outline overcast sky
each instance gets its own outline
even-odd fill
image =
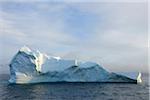
[[[76,59],[86,61],[93,61],[98,63],[103,66],[110,71],[148,71],[148,6],[146,2],[66,2],[62,3],[58,2],[1,2],[0,5],[0,63],[5,64],[9,63],[13,56],[17,51],[20,48],[25,45],[29,46],[32,49],[38,49],[42,52],[55,56],[59,56],[66,59]]]

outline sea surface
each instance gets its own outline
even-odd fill
[[[0,74],[0,100],[149,100],[149,92],[148,75],[143,75],[143,81],[145,81],[141,84],[119,83],[56,83],[32,84],[20,85],[10,84],[8,83],[9,75],[7,74]]]

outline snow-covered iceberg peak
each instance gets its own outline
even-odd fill
[[[34,58],[30,58],[31,62],[33,62],[35,65],[36,70],[40,72],[41,70],[42,65],[45,61],[45,60],[50,58],[45,54],[42,53],[38,50],[37,49],[34,53],[29,47],[26,46],[24,46],[18,51],[24,53],[29,56],[32,56]]]
[[[141,76],[139,73],[138,77],[134,78],[129,76],[127,76],[120,74],[113,73],[109,72],[103,68],[103,67],[98,64],[97,63],[88,61],[89,62],[77,62],[77,60],[68,60],[58,57],[48,56],[48,55],[37,50],[35,51],[30,49],[26,46],[25,46],[21,48],[13,58],[10,64],[10,78],[9,82],[12,83],[30,83],[49,82],[94,82],[137,82],[141,82]]]
[[[19,52],[20,50],[20,52],[24,52],[28,54],[30,54],[32,51],[26,46],[22,46],[24,47],[20,48]]]

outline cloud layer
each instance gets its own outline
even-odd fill
[[[31,3],[33,2],[2,2],[0,5],[0,49],[1,47],[0,56],[1,54],[0,61],[8,63],[12,57],[21,46],[26,45],[35,49],[39,49],[43,52],[53,55],[60,56],[67,59],[71,59],[88,60],[95,61],[106,67],[106,69],[117,71],[146,71],[148,67],[148,61],[147,57],[148,49],[148,31],[147,33],[148,27],[147,22],[148,12],[147,3],[97,3],[62,3],[50,2],[52,3],[37,2]]]

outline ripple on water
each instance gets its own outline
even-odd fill
[[[140,84],[142,85],[136,84],[117,84],[113,83],[108,84],[94,83],[54,83],[38,84],[20,85],[15,85],[8,84],[8,82],[6,78],[0,78],[0,99],[3,100],[29,100],[27,99],[36,100],[48,100],[46,99],[53,100],[149,100],[149,87],[148,83]],[[2,76],[0,76],[0,77],[4,77]]]

